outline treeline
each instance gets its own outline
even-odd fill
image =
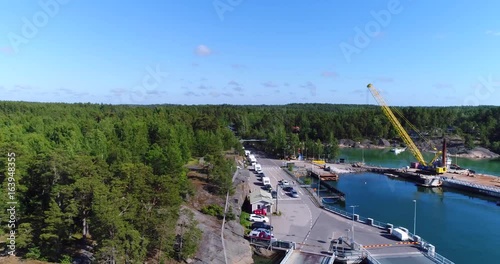
[[[337,150],[327,147],[335,145],[337,139],[352,139],[358,141],[365,139],[375,140],[382,138],[399,140],[399,136],[382,111],[380,106],[372,105],[342,105],[320,104],[292,104],[281,106],[221,106],[215,107],[210,110],[214,115],[222,115],[233,123],[241,138],[265,138],[269,140],[263,145],[268,150],[280,156],[292,154],[300,149],[307,150],[307,155],[313,155],[334,156]],[[398,117],[398,119],[410,134],[412,130],[407,121],[414,125],[420,132],[430,138],[444,135],[458,135],[465,139],[468,147],[474,147],[475,142],[500,154],[500,107],[488,106],[480,106],[478,107],[397,107],[393,109],[400,112],[404,118]],[[294,133],[293,126],[297,126],[301,129],[298,133]]]
[[[0,102],[0,149],[3,157],[0,161],[0,180],[4,183],[0,193],[2,236],[8,245],[15,241],[15,254],[50,261],[67,261],[72,254],[82,248],[92,251],[97,261],[109,263],[142,263],[149,257],[184,258],[194,253],[200,234],[191,214],[179,211],[181,203],[193,192],[184,166],[194,158],[203,157],[210,163],[210,184],[217,193],[224,194],[231,189],[231,165],[235,162],[224,158],[223,150],[233,149],[241,150],[241,145],[225,122],[206,108],[175,106],[158,106],[144,107],[85,104],[54,104],[7,102]],[[180,214],[184,214],[183,249],[177,247],[179,231],[177,224]],[[16,210],[7,211],[8,207]],[[12,250],[7,247],[6,253]]]

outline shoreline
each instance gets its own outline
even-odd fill
[[[474,153],[450,154],[449,153],[447,154],[451,157],[456,157],[474,160],[492,160],[496,161],[497,159],[500,163],[500,155],[495,156],[486,154],[482,155],[481,155],[476,152]],[[374,145],[366,146],[361,145],[360,147],[356,147],[344,145],[339,145],[339,148],[342,149],[352,148],[353,149],[381,149],[379,150],[386,149],[392,149],[392,147],[387,147]],[[423,153],[425,152],[430,153],[437,153],[434,151],[420,151]]]

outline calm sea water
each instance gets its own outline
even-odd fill
[[[397,155],[396,155],[388,149],[381,150],[379,149],[364,149],[366,150],[350,148],[341,149],[339,158],[346,158],[348,162],[360,161],[365,160],[366,164],[398,168],[408,166],[412,162],[417,161],[409,151],[405,151]],[[474,170],[478,173],[488,174],[498,176],[500,176],[500,161],[496,160],[486,159],[480,160],[461,158],[452,157],[452,163],[459,165],[461,167]],[[434,153],[423,153],[425,160],[430,161],[434,157]]]
[[[341,175],[339,181],[330,183],[346,194],[346,203],[344,209],[351,212],[350,205],[359,205],[355,209],[355,213],[397,226],[403,226],[413,232],[415,201],[417,210],[416,219],[416,234],[435,246],[438,253],[457,263],[500,263],[500,206],[496,205],[494,199],[486,197],[478,197],[467,193],[438,188],[434,190],[418,187],[414,183],[371,173]],[[380,150],[364,150],[364,154],[360,149],[343,149],[340,155],[350,161],[361,160],[363,155],[367,164],[395,167],[402,167],[415,160],[410,157],[411,153],[402,153],[396,157],[393,153]],[[484,173],[500,175],[500,162],[481,161],[469,160],[458,158],[458,165]]]

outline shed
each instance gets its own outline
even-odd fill
[[[251,208],[252,212],[257,209],[266,209],[267,212],[272,212],[272,206],[274,203],[274,201],[271,194],[268,192],[264,190],[260,189],[255,189],[249,194],[248,198],[251,205]]]

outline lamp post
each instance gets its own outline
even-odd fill
[[[359,207],[359,205],[353,205],[349,206],[352,208],[352,229],[351,227],[352,235],[352,241],[354,244],[354,208]]]
[[[319,173],[318,175],[318,188],[317,186],[318,192],[317,190],[318,201],[320,198],[320,193],[321,179]]]
[[[278,191],[279,183],[277,183],[276,188],[276,209],[275,213],[278,214]]]
[[[414,204],[414,221],[413,234],[416,235],[416,211],[417,201],[415,200],[413,200]]]

